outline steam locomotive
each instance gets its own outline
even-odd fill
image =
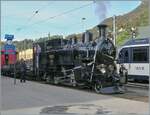
[[[99,25],[97,26],[99,30],[99,36],[94,42],[92,39],[92,33],[91,33],[87,31],[83,34],[82,41],[78,42],[76,38],[71,38],[70,40],[62,39],[55,39],[40,43],[35,43],[33,46],[33,70],[36,77],[36,79],[40,80],[43,79],[50,83],[57,84],[69,85],[77,87],[87,87],[92,88],[98,93],[121,93],[125,92],[125,85],[127,82],[127,72],[126,70],[122,65],[119,69],[119,73],[117,73],[117,69],[115,61],[116,55],[116,49],[113,43],[110,39],[107,38],[107,32],[106,34],[107,25],[102,24],[104,25]]]

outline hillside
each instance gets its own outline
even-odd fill
[[[137,8],[130,12],[126,14],[122,15],[116,16],[116,21],[117,31],[119,31],[121,29],[125,31],[118,32],[117,35],[117,41],[116,39],[117,45],[122,45],[125,41],[131,37],[131,30],[130,32],[131,27],[136,27],[136,28],[140,26],[144,26],[148,25],[148,0],[143,0],[142,2]],[[109,26],[109,30],[113,31],[112,30],[112,26],[113,18],[111,17],[106,19],[101,23],[107,24]],[[94,40],[97,36],[98,37],[97,27],[95,27],[89,30],[89,31],[93,33]],[[80,40],[81,38],[82,32],[81,34],[77,34],[77,36]],[[74,35],[71,35],[67,37],[73,36]]]
[[[125,28],[123,29],[127,30],[120,33],[118,33],[117,42],[118,45],[122,45],[125,41],[131,37],[131,27],[137,27],[135,28],[142,26],[147,26],[149,21],[148,18],[149,20],[148,15],[148,1],[143,1],[139,7],[138,7],[134,10],[129,13],[122,16],[117,16],[117,24],[118,30],[121,28]],[[111,23],[108,21],[106,21],[106,23]]]
[[[50,39],[63,38],[63,36],[61,35],[55,35],[53,36],[45,37],[33,40],[31,39],[26,39],[19,41],[13,41],[13,43],[16,47],[17,51],[21,51],[27,49],[29,49],[33,47],[33,43],[39,42],[43,42]],[[0,44],[1,48],[4,46],[5,42],[4,41],[0,41]]]

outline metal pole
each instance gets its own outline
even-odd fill
[[[150,82],[150,52],[149,54],[149,84]],[[150,25],[150,0],[149,2],[149,27]],[[150,50],[150,38],[149,40],[149,52]],[[149,85],[149,89],[150,89],[150,83]],[[150,96],[149,97],[149,101],[150,100]],[[149,93],[149,94],[150,95],[150,90]],[[150,113],[150,108],[149,111]]]
[[[14,85],[16,85],[16,75],[15,66],[15,62],[14,64]]]
[[[14,58],[14,85],[16,85],[16,69],[15,64],[16,62]],[[16,54],[17,56],[17,53]],[[16,58],[17,58],[17,57],[16,56]]]
[[[39,54],[37,54],[37,80],[39,80]]]
[[[26,50],[25,45],[25,40],[23,44],[24,44],[24,60],[26,60],[26,52],[25,48]]]
[[[113,42],[115,46],[116,44],[116,16],[114,14],[113,19]]]
[[[84,20],[87,18],[82,18],[83,29],[83,33],[85,29],[84,27],[85,25],[84,24]]]
[[[48,38],[50,41],[50,31],[48,34]]]

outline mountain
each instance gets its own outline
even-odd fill
[[[148,5],[148,0],[142,0],[141,4],[136,8],[132,11],[126,14],[122,15],[116,16],[116,24],[118,33],[117,34],[117,41],[116,39],[117,45],[122,45],[127,39],[131,38],[131,27],[135,27],[136,28],[140,26],[147,26],[148,24],[148,14],[149,10]],[[108,30],[112,31],[112,27],[113,17],[111,17],[106,19],[101,23],[106,24],[107,24],[109,28]],[[93,37],[95,40],[98,36],[97,28],[96,26],[92,28],[89,31],[93,33]],[[71,36],[77,35],[76,36],[80,39],[81,39],[82,33],[81,34],[77,34],[69,35],[67,38]]]
[[[118,28],[122,26],[123,26],[127,28],[133,26],[144,26],[148,24],[148,1],[145,0],[141,2],[141,3],[137,8],[130,12],[126,14],[115,17],[117,18],[117,24]],[[112,26],[112,17],[107,19],[102,23],[105,23],[109,25],[110,26]]]

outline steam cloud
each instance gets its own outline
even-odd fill
[[[96,9],[95,7],[95,13],[98,17],[100,22],[101,22],[106,18],[107,14],[107,8],[109,4],[109,1],[99,1],[101,0],[97,1],[95,0],[94,3],[95,1],[95,5]]]

